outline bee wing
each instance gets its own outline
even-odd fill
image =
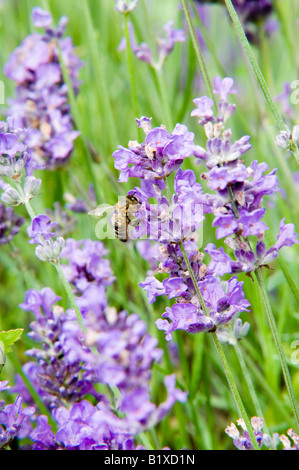
[[[97,207],[97,208],[87,213],[90,215],[96,217],[101,217],[105,214],[109,212],[114,210],[114,206],[112,206],[108,204],[102,204],[98,206]]]

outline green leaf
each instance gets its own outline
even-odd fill
[[[4,331],[0,332],[0,347],[2,350],[1,346],[3,345],[4,349],[4,353],[10,352],[11,350],[10,346],[20,339],[21,336],[23,332],[23,329],[19,328],[14,330]]]

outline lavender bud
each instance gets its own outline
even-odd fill
[[[38,179],[33,176],[27,176],[25,179],[24,187],[24,191],[27,202],[31,200],[34,197],[38,195],[38,192],[41,185],[41,179]]]
[[[132,12],[137,6],[138,2],[138,0],[117,0],[116,3],[115,7],[114,7],[116,11],[120,13],[125,14]]]
[[[1,199],[5,204],[15,206],[22,204],[23,202],[22,198],[18,191],[16,189],[9,185],[7,185],[4,191],[1,196]]]
[[[57,237],[56,241],[52,242],[54,241],[52,239],[46,240],[42,244],[37,246],[35,252],[36,255],[41,261],[46,262],[50,262],[53,264],[57,264],[61,252],[64,247],[65,243],[65,240],[61,237]]]
[[[292,133],[292,140],[294,144],[298,147],[299,147],[299,125],[295,125],[297,126],[294,126]]]
[[[288,150],[290,147],[290,132],[288,131],[281,131],[279,135],[276,138],[275,143],[276,145],[284,150]]]
[[[3,342],[1,340],[0,343],[0,373],[2,369],[5,364],[5,347]]]

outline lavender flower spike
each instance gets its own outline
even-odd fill
[[[63,164],[69,159],[72,152],[75,140],[79,133],[73,129],[69,106],[67,85],[64,83],[59,51],[70,76],[70,80],[76,94],[78,93],[80,82],[78,78],[81,62],[74,53],[74,47],[70,37],[63,37],[67,21],[66,17],[61,18],[55,30],[52,26],[52,17],[49,13],[38,7],[32,10],[32,22],[35,27],[46,29],[43,34],[35,32],[29,35],[11,55],[4,67],[5,75],[16,83],[16,97],[8,101],[9,107],[7,114],[14,117],[16,126],[24,129],[24,136],[23,141],[31,152],[33,161],[40,168],[54,168]]]
[[[210,243],[205,250],[211,257],[211,262],[208,267],[208,272],[221,274],[243,272],[248,274],[261,266],[266,266],[277,258],[279,250],[285,246],[292,246],[297,242],[293,224],[285,224],[284,218],[280,224],[280,231],[275,244],[267,250],[264,241],[264,235],[268,228],[264,220],[266,209],[263,205],[264,196],[270,195],[280,190],[275,170],[267,172],[268,167],[266,163],[259,163],[254,159],[248,167],[241,158],[251,149],[250,136],[243,136],[232,144],[231,139],[231,131],[225,124],[231,114],[229,110],[232,105],[228,103],[228,96],[235,92],[232,79],[227,77],[222,80],[218,77],[214,77],[214,92],[220,96],[219,112],[215,116],[206,97],[199,98],[193,101],[198,106],[191,114],[199,118],[199,124],[204,126],[207,138],[206,147],[198,150],[195,154],[201,162],[206,164],[207,171],[201,175],[206,181],[209,188],[217,194],[209,196],[210,208],[214,215],[213,225],[216,229],[216,239],[224,238],[226,244],[234,251],[235,260],[221,248],[217,249]],[[256,237],[255,251],[248,242],[248,237]],[[189,197],[197,200],[196,194],[189,193]]]
[[[133,27],[131,23],[129,23],[130,44],[133,52],[139,60],[150,64],[154,68],[158,70],[162,67],[166,59],[172,52],[176,43],[181,42],[185,42],[186,38],[185,34],[183,30],[173,28],[173,21],[169,21],[163,28],[166,32],[166,36],[157,38],[157,60],[154,59],[155,55],[148,44],[144,42],[138,45],[136,42],[134,35]],[[126,48],[126,40],[127,39],[123,38],[118,48],[119,52]]]
[[[144,178],[153,180],[165,178],[178,169],[185,158],[195,154],[196,148],[194,141],[194,134],[189,132],[185,125],[177,124],[171,133],[163,126],[147,130],[144,142],[140,144],[134,141],[129,143],[129,148],[120,147],[112,154],[115,161],[115,168],[120,170],[119,182],[125,182],[130,177]],[[146,123],[148,128],[150,124],[150,120],[146,118],[142,118],[142,123]],[[141,120],[136,123],[141,127]]]
[[[19,233],[20,229],[24,222],[24,219],[15,214],[13,208],[8,208],[1,204],[0,205],[0,245],[8,243]]]
[[[124,14],[127,14],[132,12],[137,7],[138,1],[139,0],[116,0],[116,4],[114,8],[117,12]]]
[[[14,404],[5,405],[4,401],[0,400],[0,449],[9,448],[12,442],[15,437],[24,438],[28,436],[31,430],[30,418],[35,412],[35,408],[31,407],[27,407],[23,408],[22,403],[23,401],[21,395],[16,397]],[[0,392],[8,388],[7,385],[8,382],[0,382]]]
[[[253,450],[253,446],[249,435],[244,422],[241,418],[237,422],[243,431],[243,435],[239,430],[235,424],[233,423],[225,429],[226,434],[233,439],[234,445],[240,450]],[[279,436],[276,432],[272,437],[262,431],[264,419],[259,417],[251,417],[251,424],[257,441],[259,446],[262,447],[263,445],[271,449],[276,449],[279,442]]]

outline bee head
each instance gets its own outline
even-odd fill
[[[130,203],[135,204],[140,204],[140,202],[138,198],[136,196],[132,195],[127,195],[127,199]]]

